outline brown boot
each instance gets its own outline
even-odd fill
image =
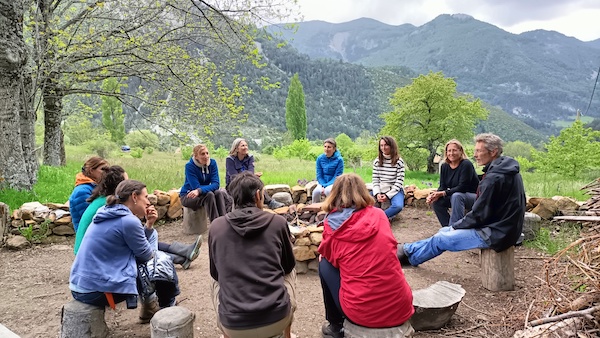
[[[140,311],[139,318],[141,323],[149,323],[152,318],[156,312],[157,312],[161,309],[160,308],[157,297],[153,297],[152,299],[147,301],[148,302],[142,302],[142,305]]]

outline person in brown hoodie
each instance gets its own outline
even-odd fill
[[[250,172],[242,172],[236,176],[229,186],[235,205],[234,210],[214,220],[210,227],[208,240],[209,250],[210,274],[214,280],[212,290],[213,304],[217,313],[217,324],[226,338],[243,338],[253,336],[272,337],[283,333],[289,338],[296,304],[295,297],[295,284],[296,280],[295,263],[289,229],[285,218],[262,210],[264,205],[263,183],[258,177]]]

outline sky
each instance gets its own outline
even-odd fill
[[[590,41],[600,38],[600,0],[297,0],[304,21],[319,20],[335,23],[345,22],[364,17],[371,18],[390,25],[399,25],[407,23],[420,26],[432,20],[440,14],[453,14],[460,13],[467,14],[478,20],[492,24],[509,32],[517,34],[522,32],[540,29],[559,32],[567,36],[571,36],[583,41]]]

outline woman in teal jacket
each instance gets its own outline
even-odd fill
[[[312,192],[312,203],[319,203],[321,200],[321,196],[327,196],[331,191],[335,179],[343,173],[344,169],[344,162],[340,153],[337,149],[336,141],[332,138],[329,138],[324,141],[324,153],[319,156],[316,161],[316,173],[318,184]]]

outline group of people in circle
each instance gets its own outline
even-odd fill
[[[211,223],[208,240],[212,298],[218,326],[225,337],[273,337],[281,334],[289,338],[296,307],[296,283],[295,260],[289,227],[284,217],[263,209],[283,206],[270,197],[254,166],[254,161],[245,139],[235,139],[226,162],[225,189],[221,189],[217,164],[205,145],[197,145],[185,167],[185,180],[180,192],[181,205],[194,209],[205,207]],[[326,213],[322,241],[318,249],[320,254],[319,273],[327,322],[322,328],[323,337],[343,338],[346,323],[372,329],[384,328],[393,330],[397,337],[409,337],[414,332],[408,321],[414,312],[411,289],[405,279],[401,264],[406,262],[411,247],[397,243],[390,226],[390,220],[404,208],[404,162],[393,137],[385,136],[379,139],[378,156],[373,163],[372,192],[368,191],[365,182],[356,174],[343,174],[344,162],[333,138],[324,140],[324,153],[316,159],[317,185],[312,194],[312,203],[318,203],[324,197],[321,207]],[[76,186],[69,200],[73,222],[76,228],[75,258],[69,282],[73,297],[81,302],[102,307],[125,301],[136,304],[138,295],[141,299],[140,321],[146,322],[161,308],[175,305],[179,289],[175,263],[187,269],[199,253],[202,235],[192,244],[160,242],[153,225],[157,218],[156,208],[149,202],[147,189],[143,183],[129,179],[123,167],[109,165],[105,160],[95,157],[88,160],[76,178]],[[441,167],[440,188],[427,198],[442,226],[450,228],[461,221],[466,209],[473,209],[479,180],[459,141],[451,139],[445,147],[445,162]],[[139,289],[139,266],[146,266],[155,284],[154,292],[144,295]]]

